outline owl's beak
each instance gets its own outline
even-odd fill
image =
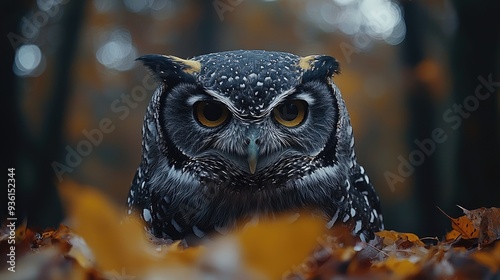
[[[251,174],[253,174],[255,173],[258,161],[258,154],[259,150],[255,137],[251,137],[248,145],[248,151],[247,149],[248,156],[247,161],[248,159],[249,169]]]

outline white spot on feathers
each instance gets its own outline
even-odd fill
[[[182,233],[182,229],[178,223],[173,219],[172,218],[171,223],[174,227],[176,231],[180,233],[181,231]]]
[[[151,214],[149,209],[143,209],[143,218],[146,222],[150,222],[151,220]]]
[[[359,233],[360,229],[361,231],[362,226],[362,222],[359,220],[357,221],[356,222],[356,223],[354,231],[356,234]]]
[[[204,232],[200,230],[197,226],[193,226],[192,228],[193,232],[197,237],[202,238],[205,234]]]
[[[331,229],[338,218],[339,212],[339,210],[337,210],[337,211],[332,218],[326,225],[327,228],[330,229]]]
[[[349,220],[350,216],[347,214],[346,214],[343,219],[342,222],[345,223]]]

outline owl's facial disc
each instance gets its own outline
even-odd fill
[[[282,98],[271,104],[264,110],[261,116],[250,116],[242,115],[231,106],[234,105],[214,92],[210,92],[210,96],[199,95],[191,98],[189,104],[192,104],[193,117],[204,132],[205,136],[199,148],[194,150],[192,156],[198,158],[206,157],[224,161],[228,166],[236,167],[244,173],[252,175],[268,168],[276,164],[285,157],[296,155],[304,155],[305,149],[303,145],[302,125],[307,122],[309,103],[300,97],[308,97],[309,95],[295,95]]]
[[[229,118],[229,110],[223,104],[219,102],[207,101],[198,101],[193,106],[193,113],[195,118],[199,124],[207,128],[216,128],[224,124]],[[260,141],[258,138],[258,133],[255,129],[251,129],[249,133],[247,138],[244,142],[244,145],[247,145],[246,152],[247,150],[247,158],[249,170],[251,174],[254,174],[256,170],[258,161],[259,148],[258,145]]]
[[[303,154],[300,145],[296,141],[298,138],[290,136],[289,132],[300,127],[306,120],[308,113],[308,105],[306,101],[297,99],[291,99],[278,103],[274,108],[270,108],[267,114],[257,120],[251,121],[240,116],[232,118],[227,116],[235,113],[226,113],[227,107],[219,108],[215,105],[201,105],[205,110],[200,109],[200,103],[195,103],[195,117],[198,118],[198,123],[207,128],[209,128],[217,121],[219,127],[213,126],[216,141],[210,141],[210,147],[207,148],[209,154],[215,154],[218,158],[222,157],[230,166],[237,167],[245,173],[254,174],[269,167],[274,165],[286,156]],[[213,108],[216,113],[208,111],[206,109]],[[207,119],[213,119],[211,123],[207,123]],[[224,106],[221,102],[218,106]]]
[[[282,103],[273,109],[271,116],[277,124],[281,125],[288,128],[293,128],[298,126],[303,123],[307,114],[307,103],[302,100],[291,100]],[[259,148],[260,140],[258,137],[258,133],[251,131],[247,139],[248,145],[247,149],[248,157],[249,170],[251,174],[254,174],[256,170],[258,162]]]

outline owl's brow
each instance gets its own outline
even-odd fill
[[[286,90],[279,95],[273,100],[272,101],[266,109],[266,113],[272,111],[277,105],[281,103],[291,95],[295,93],[297,89],[295,88],[297,87],[293,87],[293,88]]]
[[[209,96],[213,98],[213,99],[229,106],[224,99],[225,97],[212,90],[204,89],[200,91],[196,93],[198,94],[190,96],[186,101],[187,104],[191,106],[195,104],[195,103],[199,101],[206,100],[206,97]],[[230,100],[226,98],[228,102]]]
[[[268,114],[279,104],[288,97],[296,92],[296,88],[294,87],[284,91],[280,94],[275,97],[265,109],[262,110],[262,114],[256,116],[252,116],[253,119],[257,119],[264,116]],[[231,100],[231,99],[227,97],[222,95],[216,91],[209,89],[204,89],[205,92],[216,100],[226,105],[231,112],[240,117],[238,113],[238,109]],[[245,117],[246,120],[249,117]]]
[[[204,89],[205,94],[206,93],[215,99],[215,100],[220,102],[226,105],[230,111],[235,112],[239,111],[237,109],[228,97],[222,95],[216,91],[209,89]]]

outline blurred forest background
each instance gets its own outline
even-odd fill
[[[31,226],[55,226],[65,217],[56,189],[67,179],[99,188],[118,203],[125,205],[128,189],[140,160],[142,119],[153,90],[146,69],[133,60],[142,54],[157,53],[188,57],[210,52],[238,49],[260,49],[286,51],[301,55],[325,54],[337,57],[343,73],[335,78],[345,98],[353,122],[358,160],[364,166],[381,198],[387,229],[410,231],[423,236],[441,236],[449,229],[447,218],[437,210],[438,206],[454,217],[461,214],[456,204],[469,208],[500,206],[499,120],[500,54],[500,0],[436,0],[406,1],[380,0],[322,0],[312,1],[290,0],[219,0],[211,1],[179,0],[21,0],[1,2],[1,88],[4,97],[2,149],[3,172],[7,175],[7,167],[16,167],[17,217],[27,217]],[[100,129],[103,121],[111,123],[112,131]],[[6,211],[6,195],[1,195],[2,214]],[[80,149],[82,158],[67,155]],[[59,168],[59,178],[54,170],[54,162]],[[89,145],[88,135],[94,135]]]

